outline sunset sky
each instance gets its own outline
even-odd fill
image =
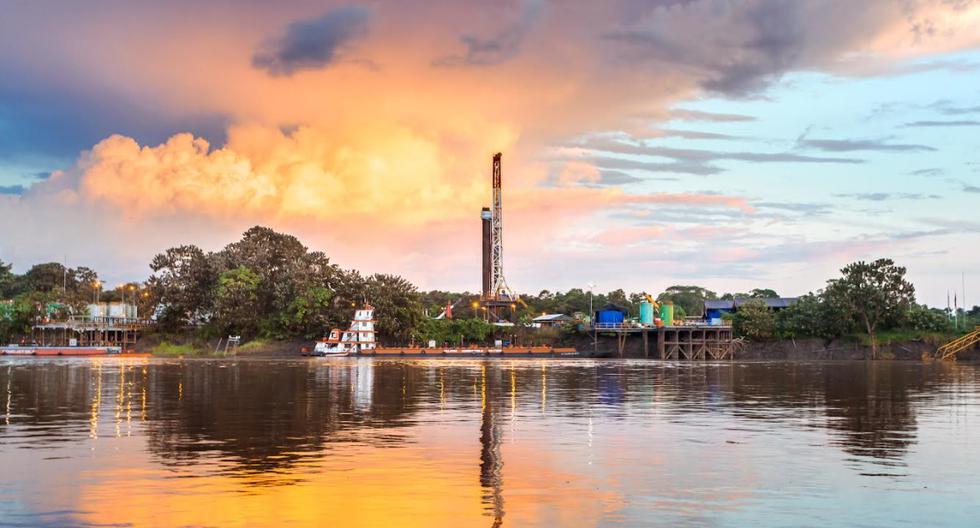
[[[490,204],[490,158],[503,152],[505,273],[512,288],[526,293],[574,287],[658,292],[673,284],[700,284],[720,292],[770,287],[787,296],[815,290],[849,261],[889,256],[908,268],[920,301],[945,306],[947,290],[958,288],[965,272],[969,304],[980,304],[980,2],[968,0],[756,1],[749,0],[573,1],[372,1],[367,3],[207,1],[0,1],[0,257],[21,272],[35,262],[58,261],[95,268],[109,282],[145,279],[152,254],[188,242],[217,250],[257,223],[291,233],[344,267],[403,275],[424,289],[479,290],[480,208]]]

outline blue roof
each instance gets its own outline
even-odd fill
[[[732,300],[705,300],[704,305],[706,310],[734,310],[739,306],[754,301],[762,301],[770,308],[785,308],[797,303],[798,298],[739,298]]]

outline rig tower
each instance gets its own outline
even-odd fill
[[[496,153],[492,160],[492,209],[484,208],[481,212],[481,216],[483,231],[483,296],[482,303],[487,312],[489,318],[500,319],[500,309],[507,307],[513,308],[513,304],[520,301],[509,288],[504,277],[503,266],[503,249],[501,153]]]

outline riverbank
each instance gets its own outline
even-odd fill
[[[312,343],[308,340],[284,340],[256,339],[243,343],[236,347],[225,347],[224,341],[216,338],[206,339],[191,335],[173,334],[152,334],[144,337],[137,342],[134,348],[137,352],[148,353],[157,357],[299,357],[302,347],[311,347]]]
[[[225,357],[229,356],[266,358],[273,357],[299,357],[301,349],[314,345],[310,340],[296,339],[286,340],[254,339],[226,351],[217,338],[207,339],[187,334],[151,334],[142,338],[135,346],[136,352],[149,353],[156,357]],[[739,346],[734,360],[777,360],[800,361],[825,360],[863,360],[871,358],[871,348],[866,336],[850,336],[831,340],[815,338],[776,340],[767,342],[745,342]],[[918,336],[886,335],[879,339],[879,359],[888,360],[918,361],[931,356],[947,338],[933,335]],[[594,347],[591,334],[571,334],[555,345],[573,347],[585,357],[618,357],[617,340],[613,337],[600,335]],[[642,339],[635,337],[626,340],[624,358],[644,358]],[[962,352],[957,358],[961,361],[980,361],[980,349]]]
[[[736,348],[734,360],[863,360],[872,358],[870,340],[865,335],[855,335],[836,339],[807,338],[778,340],[762,342],[743,341]],[[878,360],[921,360],[932,356],[938,347],[954,337],[934,335],[909,336],[884,334],[879,340]],[[591,335],[575,334],[566,338],[566,342],[581,352],[598,357],[619,357],[617,337],[600,334],[595,344]],[[623,358],[645,358],[642,338],[635,336],[627,339],[623,348]],[[960,353],[958,361],[980,361],[980,348]],[[656,357],[656,348],[651,346],[651,357]]]

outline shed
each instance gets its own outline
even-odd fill
[[[767,306],[775,311],[782,310],[797,303],[798,298],[739,298],[732,300],[707,300],[704,303],[706,320],[720,319],[724,313],[736,313],[739,307],[749,302],[758,301],[763,301]]]
[[[617,305],[611,303],[606,305],[595,313],[595,321],[598,326],[607,325],[620,325],[624,323],[625,319],[628,314],[628,310]]]

